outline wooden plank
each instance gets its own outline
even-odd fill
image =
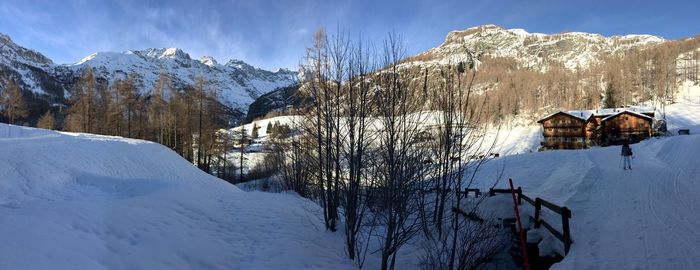
[[[540,219],[541,205],[541,201],[543,201],[539,198],[537,198],[536,197],[534,207],[535,205],[535,218],[534,216],[535,222],[535,228],[539,228],[540,226]]]
[[[482,223],[484,222],[484,219],[480,217],[475,213],[474,212],[468,213],[461,209],[456,207],[452,207],[452,211],[462,215],[463,216],[468,219]]]
[[[543,220],[540,220],[540,224],[545,227],[548,231],[558,239],[563,242],[565,242],[564,239],[565,239],[562,233],[561,233],[553,228],[550,224]]]
[[[530,204],[534,206],[535,206],[535,200],[532,199],[524,194],[522,194],[522,199],[529,203]]]
[[[510,189],[498,189],[493,188],[489,189],[489,196],[493,196],[497,193],[505,193],[509,194],[511,193]]]
[[[543,206],[544,206],[557,213],[561,215],[562,213],[562,207],[561,207],[557,205],[547,201],[543,199],[540,199]]]
[[[475,197],[479,197],[481,194],[480,190],[475,188],[473,189],[465,188],[463,192],[460,193],[463,193],[465,198],[469,196],[467,195],[471,192],[473,192],[475,195]]]
[[[568,254],[571,244],[572,240],[571,240],[569,224],[569,220],[570,216],[571,216],[570,211],[567,207],[563,207],[562,220],[563,239],[565,250],[565,254]]]

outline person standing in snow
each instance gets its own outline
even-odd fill
[[[624,168],[625,170],[630,169],[631,171],[631,156],[633,155],[631,147],[629,146],[628,142],[624,142],[622,147],[621,154],[624,160]]]

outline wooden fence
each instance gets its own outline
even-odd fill
[[[564,244],[565,254],[568,254],[570,247],[573,242],[571,238],[570,231],[569,220],[572,215],[571,211],[566,207],[560,206],[538,197],[534,199],[523,194],[521,186],[516,189],[518,204],[521,204],[523,200],[535,207],[535,213],[534,217],[530,216],[531,219],[534,220],[535,228],[539,228],[543,226],[553,235]],[[561,216],[562,228],[562,232],[557,231],[553,226],[542,218],[542,206]],[[497,189],[491,188],[489,191],[489,196],[493,196],[499,193],[511,193],[511,189]]]
[[[565,254],[568,254],[572,243],[570,232],[569,220],[572,215],[570,210],[566,207],[559,206],[553,203],[538,197],[534,199],[524,194],[521,187],[518,187],[515,192],[517,193],[517,202],[520,206],[523,200],[536,208],[534,217],[530,216],[530,219],[534,221],[536,229],[543,226],[553,235],[564,244]],[[562,228],[562,232],[557,231],[552,225],[543,219],[541,214],[543,206],[553,212],[561,216]],[[457,207],[453,207],[452,211],[458,213],[466,218],[476,221],[483,222],[483,219],[475,213],[469,213]],[[458,194],[463,194],[466,198],[472,192],[477,198],[483,193],[478,189],[473,189],[465,188],[464,191],[457,191]],[[488,192],[489,196],[494,196],[497,194],[511,194],[511,189],[502,189],[490,188]],[[424,190],[424,192],[435,192],[439,190],[435,188]],[[452,190],[447,189],[447,193]]]

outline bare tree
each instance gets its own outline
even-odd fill
[[[415,75],[408,73],[401,73],[398,68],[398,64],[403,59],[404,49],[400,41],[396,35],[392,34],[384,43],[383,54],[383,68],[376,77],[377,83],[376,102],[382,106],[376,106],[379,118],[377,155],[374,163],[376,182],[379,192],[377,199],[380,203],[382,209],[376,213],[377,219],[384,227],[378,239],[381,244],[381,269],[394,269],[397,251],[412,239],[420,230],[421,226],[418,214],[420,196],[424,177],[426,172],[421,162],[426,155],[424,148],[418,146],[418,135],[421,123],[425,120],[425,116],[421,113],[423,102],[413,94],[423,81],[413,79]]]
[[[304,130],[312,134],[315,139],[315,152],[310,154],[317,157],[315,164],[311,164],[315,169],[315,175],[317,180],[321,204],[324,210],[324,218],[326,229],[335,231],[338,219],[338,202],[336,198],[338,187],[338,167],[334,159],[337,155],[337,144],[333,143],[337,131],[336,122],[340,120],[334,117],[334,95],[333,86],[342,83],[333,81],[333,73],[330,54],[329,42],[324,29],[318,29],[315,34],[312,47],[307,49],[307,65],[303,68],[308,75],[303,91],[307,91],[312,104],[310,116],[305,124]]]
[[[22,95],[21,90],[18,85],[14,80],[10,80],[6,88],[2,93],[0,97],[0,103],[3,109],[3,115],[8,118],[10,124],[14,124],[17,118],[27,117],[29,112],[26,101]]]
[[[69,102],[71,105],[68,111],[66,127],[71,131],[82,132],[92,132],[93,127],[92,124],[96,108],[95,104],[96,94],[96,83],[92,68],[88,67],[83,70],[82,75],[74,85],[71,92],[71,98]]]
[[[55,127],[55,118],[51,110],[47,110],[45,114],[40,118],[37,124],[37,127],[47,129],[54,129]]]
[[[167,107],[167,103],[164,96],[165,93],[170,93],[172,88],[171,80],[167,74],[161,71],[161,72],[153,90],[148,98],[149,102],[148,113],[149,125],[155,132],[154,140],[161,144],[164,143],[166,120],[165,121]]]

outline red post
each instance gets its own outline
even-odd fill
[[[530,270],[529,258],[528,256],[526,243],[525,236],[522,226],[521,220],[519,212],[518,202],[516,198],[516,192],[513,185],[512,179],[509,179],[509,183],[511,191],[513,201],[514,205],[515,214],[518,226],[520,243],[522,254],[524,258],[525,269]]]

